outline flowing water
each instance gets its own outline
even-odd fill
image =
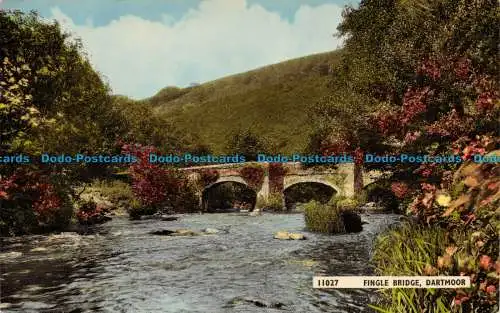
[[[27,236],[3,239],[0,256],[1,270],[1,312],[160,312],[185,313],[288,312],[310,313],[317,312],[369,312],[366,305],[375,297],[373,290],[312,289],[312,277],[316,275],[368,275],[372,273],[369,264],[372,243],[375,235],[397,221],[397,215],[371,215],[362,217],[369,222],[361,233],[329,236],[304,232],[304,219],[302,214],[275,215],[270,213],[255,217],[227,214],[184,215],[177,221],[130,221],[125,218],[115,218],[110,222],[99,226],[92,235],[83,236],[72,233],[44,236]],[[148,233],[155,230],[186,228],[200,230],[207,227],[227,230],[218,234],[187,237],[154,236]],[[280,230],[302,232],[309,240],[291,241],[273,239],[273,233]]]

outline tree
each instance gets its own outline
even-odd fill
[[[376,102],[368,97],[362,94],[355,93],[350,86],[351,83],[341,76],[333,78],[338,89],[328,96],[323,98],[311,108],[311,112],[316,118],[317,128],[316,133],[311,136],[308,149],[310,153],[320,153],[326,155],[332,155],[347,154],[351,155],[355,158],[354,167],[354,188],[357,193],[363,188],[363,151],[369,151],[373,153],[383,151],[386,147],[381,139],[381,135],[373,131],[372,126],[366,118],[366,117]]]
[[[81,44],[62,31],[57,23],[46,23],[35,13],[26,14],[19,11],[0,11],[0,154],[24,153],[33,155],[33,165],[0,165],[0,223],[3,234],[16,234],[29,232],[42,228],[64,228],[69,222],[72,215],[72,199],[76,198],[72,188],[80,182],[79,167],[37,164],[36,156],[42,153],[96,153],[110,151],[121,126],[120,114],[111,107],[108,87],[92,68],[82,52]]]
[[[435,312],[440,303],[452,303],[451,312],[498,312],[498,272],[494,273],[494,259],[498,257],[498,232],[500,225],[496,212],[499,204],[498,166],[491,164],[471,164],[466,162],[474,155],[498,154],[500,131],[497,124],[500,117],[499,73],[497,64],[499,32],[490,25],[499,25],[500,13],[497,1],[488,0],[466,1],[444,0],[430,1],[365,0],[355,9],[349,7],[339,28],[340,34],[347,37],[342,68],[344,77],[353,84],[352,90],[357,94],[368,98],[373,110],[362,114],[386,145],[385,154],[425,154],[431,156],[455,154],[464,165],[448,163],[397,164],[390,167],[393,172],[391,189],[398,198],[409,200],[408,211],[422,225],[434,229],[445,228],[450,247],[431,247],[432,251],[413,261],[414,265],[422,262],[426,267],[410,270],[413,274],[428,274],[466,275],[471,277],[472,286],[469,290],[441,291],[434,293],[404,290],[393,293],[383,311],[400,312]],[[407,268],[407,260],[394,260],[386,253],[379,269],[383,275],[396,268]],[[412,244],[425,239],[408,237]],[[398,305],[400,299],[408,299],[403,305]]]
[[[247,161],[257,160],[257,154],[262,153],[267,153],[267,149],[266,145],[262,139],[255,134],[251,130],[247,129],[234,134],[230,139],[227,148],[227,153],[232,154],[236,154],[243,155]]]
[[[0,57],[2,61],[3,85],[8,74],[10,81],[16,80],[16,84],[9,87],[17,96],[7,94],[6,104],[2,99],[2,119],[10,129],[2,134],[1,150],[6,151],[21,151],[34,153],[47,152],[69,153],[82,152],[96,152],[110,149],[115,139],[120,123],[117,112],[112,109],[109,89],[98,73],[94,71],[83,53],[83,49],[79,40],[71,38],[69,34],[63,33],[57,23],[46,23],[35,13],[26,14],[18,11],[2,11],[0,13]],[[19,108],[10,110],[14,104]]]
[[[121,134],[120,140],[125,143],[135,143],[147,146],[156,146],[161,153],[178,153],[185,152],[191,142],[190,138],[186,138],[186,135],[181,133],[168,119],[158,114],[154,111],[152,106],[141,101],[135,101],[123,96],[115,96],[113,100],[113,106],[123,116],[122,121],[124,130]]]

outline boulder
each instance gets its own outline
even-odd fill
[[[175,221],[179,219],[179,217],[175,216],[161,215],[160,218],[162,221]]]
[[[305,240],[306,238],[303,234],[297,233],[292,233],[284,231],[278,231],[274,236],[275,239],[286,240]]]
[[[285,231],[281,231],[277,232],[274,236],[275,239],[285,240],[289,240],[290,238],[290,233],[289,233]]]
[[[291,238],[289,239],[296,240],[305,240],[306,238],[303,234],[297,233],[290,233],[289,237]]]
[[[280,302],[269,302],[264,300],[248,298],[236,297],[230,301],[229,306],[234,306],[239,304],[243,304],[243,303],[255,305],[255,306],[263,308],[282,309],[286,306],[284,304]]]
[[[168,230],[164,229],[166,230],[153,231],[149,233],[153,235],[172,236],[194,236],[199,235],[201,234],[188,229]]]
[[[186,229],[178,229],[170,236],[195,236],[200,234],[192,230]]]
[[[374,202],[367,202],[364,206],[368,208],[373,208],[377,207],[377,204]]]
[[[363,228],[362,227],[362,223],[361,216],[358,214],[353,212],[347,211],[341,213],[342,218],[345,230],[348,233],[357,232],[361,232]]]
[[[250,216],[257,216],[262,215],[262,211],[259,209],[255,209],[251,212],[247,214]]]
[[[213,228],[207,228],[202,231],[206,234],[217,234],[221,232],[217,229]]]
[[[150,234],[155,235],[159,235],[168,236],[174,233],[175,233],[175,231],[167,230],[160,230],[158,231],[154,231],[150,232]]]

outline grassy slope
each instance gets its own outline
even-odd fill
[[[158,113],[167,115],[185,132],[198,134],[203,142],[207,144],[217,153],[223,153],[229,137],[240,129],[249,128],[256,133],[261,135],[280,147],[279,150],[284,153],[301,152],[306,146],[311,129],[311,118],[307,112],[309,106],[332,90],[328,86],[329,77],[325,71],[325,67],[338,63],[340,52],[328,52],[291,60],[209,82],[198,86],[181,89],[173,87],[164,88],[156,95],[143,101],[153,105]]]

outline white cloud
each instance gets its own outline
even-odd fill
[[[303,6],[297,11],[293,23],[288,22],[276,13],[270,12],[257,5],[248,6],[245,0],[204,0],[197,9],[191,9],[181,20],[173,21],[165,11],[162,22],[154,22],[132,15],[122,16],[105,26],[93,27],[91,22],[78,26],[58,8],[52,8],[52,18],[59,21],[63,27],[81,38],[94,66],[107,77],[115,93],[127,95],[136,98],[148,97],[154,94],[163,87],[173,85],[184,87],[193,82],[204,82],[286,59],[335,49],[341,44],[337,38],[332,37],[341,18],[342,7],[330,4],[315,7]]]

